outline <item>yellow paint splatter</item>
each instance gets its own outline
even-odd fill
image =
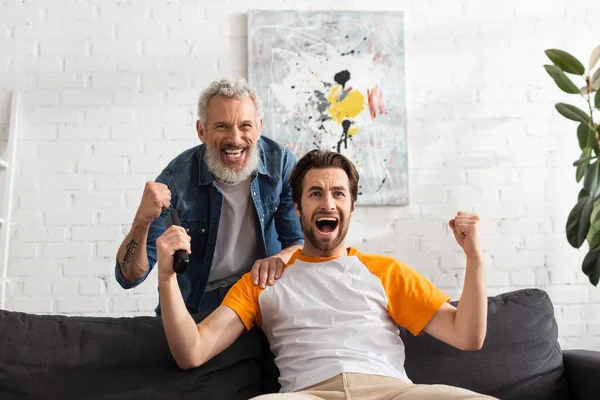
[[[355,128],[350,128],[348,131],[348,136],[351,137],[357,134],[360,129],[359,127],[353,127]]]
[[[358,115],[364,108],[365,100],[363,94],[358,91],[353,90],[348,93],[344,99],[340,101],[339,99],[342,94],[343,89],[341,85],[335,85],[332,89],[328,97],[328,100],[331,106],[329,107],[328,112],[336,123],[341,124],[343,120],[352,118]]]

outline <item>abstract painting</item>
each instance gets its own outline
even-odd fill
[[[408,179],[406,130],[403,14],[399,12],[305,11],[266,11],[254,10],[248,14],[248,79],[257,89],[263,104],[263,134],[290,148],[298,159],[313,148],[330,149],[344,154],[356,165],[360,175],[358,205],[404,205],[408,203]]]

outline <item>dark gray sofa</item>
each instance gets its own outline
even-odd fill
[[[68,399],[146,399],[163,398],[192,399],[246,399],[259,394],[278,390],[277,371],[265,337],[259,329],[254,329],[237,340],[233,346],[202,367],[191,370],[179,370],[170,355],[160,319],[152,317],[118,318],[41,316],[0,310],[0,399],[29,398]],[[406,367],[408,375],[417,383],[442,383],[460,386],[505,399],[600,399],[600,353],[591,351],[562,351],[557,343],[557,329],[551,302],[545,292],[535,289],[525,289],[489,298],[488,334],[482,350],[478,352],[461,352],[426,335],[414,337],[401,329],[401,335],[406,345]]]

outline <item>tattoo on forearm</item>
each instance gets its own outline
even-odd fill
[[[120,267],[123,273],[127,273],[128,269],[128,266],[134,254],[134,250],[138,247],[138,244],[134,241],[136,240],[131,240],[131,241],[126,247],[126,252],[123,261],[120,265]]]

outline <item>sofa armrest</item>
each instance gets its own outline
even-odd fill
[[[600,365],[600,352],[587,350],[563,350],[563,360],[569,386],[570,393],[574,396],[573,399],[587,399],[600,398]]]

